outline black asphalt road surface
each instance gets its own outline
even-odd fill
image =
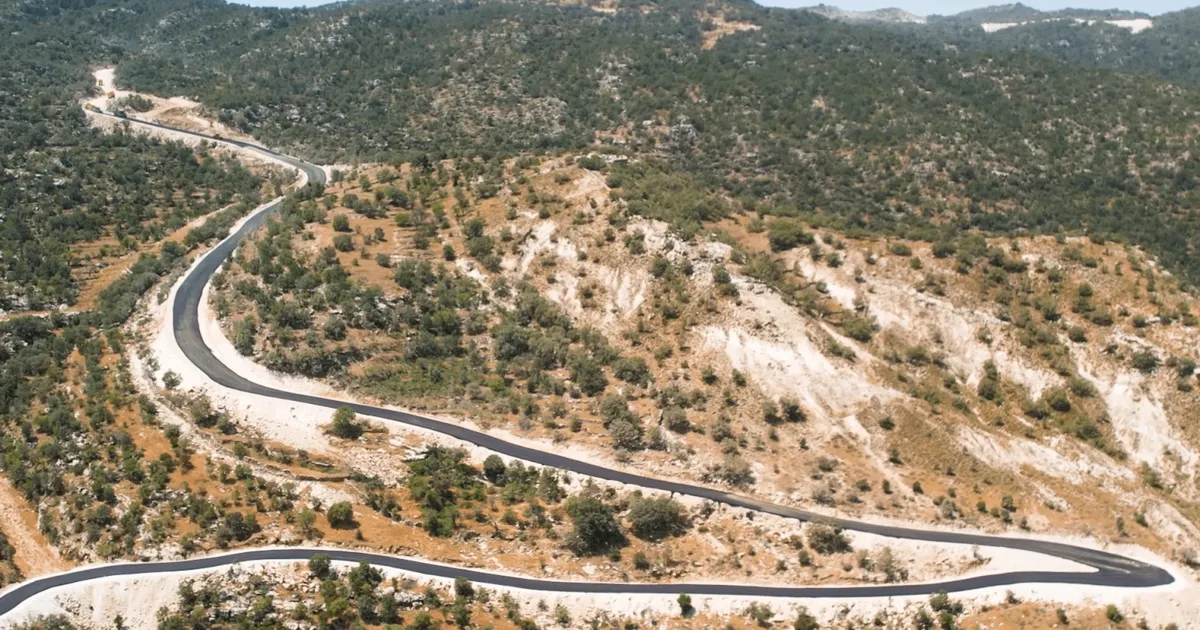
[[[335,409],[347,405],[357,413],[441,433],[503,455],[578,474],[665,492],[702,498],[735,507],[892,538],[1023,550],[1066,559],[1095,569],[1089,572],[1044,571],[1034,564],[1026,570],[929,583],[864,586],[806,587],[676,583],[619,583],[545,580],[436,564],[375,553],[342,549],[282,548],[254,549],[216,557],[203,557],[176,561],[105,565],[54,575],[24,584],[0,597],[0,616],[30,596],[54,587],[110,576],[197,570],[260,560],[303,561],[315,553],[325,553],[335,560],[358,561],[439,577],[459,578],[492,585],[550,592],[727,595],[737,596],[807,598],[888,597],[932,594],[939,591],[954,592],[1030,583],[1046,583],[1128,587],[1149,587],[1170,584],[1175,579],[1163,568],[1115,554],[1061,543],[1020,538],[891,526],[826,516],[793,507],[779,505],[709,487],[643,476],[516,444],[465,427],[406,412],[270,388],[247,380],[219,361],[201,339],[197,309],[205,284],[244,238],[260,226],[274,206],[255,216],[207,255],[179,287],[173,305],[174,335],[185,355],[211,379],[225,387],[265,397]],[[129,119],[132,124],[147,124],[256,150],[303,170],[311,182],[325,183],[323,169],[258,145],[179,130],[154,123]]]

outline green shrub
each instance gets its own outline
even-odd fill
[[[691,429],[691,425],[684,410],[678,407],[672,406],[663,411],[663,424],[669,430],[675,433],[682,434],[688,433]]]
[[[808,609],[802,606],[799,611],[796,619],[793,625],[793,630],[819,630],[820,626],[815,617],[809,613]]]
[[[331,560],[329,555],[324,553],[317,553],[310,557],[308,563],[308,567],[311,573],[319,579],[323,580],[328,577],[331,566]]]
[[[684,508],[680,503],[668,497],[648,498],[635,499],[631,505],[628,515],[633,535],[646,540],[658,541],[668,537],[680,535],[687,531],[690,522]]]
[[[645,360],[640,357],[620,359],[613,367],[613,375],[620,380],[636,385],[644,385],[649,384],[650,378],[650,373],[649,368]]]
[[[627,540],[615,518],[613,509],[593,493],[587,492],[568,500],[565,509],[573,525],[573,530],[567,539],[567,547],[579,555],[600,555],[624,546]]]
[[[354,410],[347,406],[343,406],[336,411],[329,429],[329,433],[337,437],[345,439],[354,440],[358,439],[364,433],[364,427],[358,420]]]
[[[485,478],[494,484],[500,484],[504,479],[505,473],[507,468],[505,463],[501,457],[495,454],[491,454],[485,459],[483,469]]]
[[[814,240],[813,236],[806,232],[802,224],[797,220],[782,218],[771,222],[768,227],[768,240],[772,250],[778,252],[792,249],[802,244],[812,244]]]
[[[1144,373],[1150,373],[1156,370],[1159,364],[1159,360],[1156,354],[1151,349],[1143,349],[1133,354],[1132,359],[1132,364],[1134,368]]]
[[[868,317],[855,316],[848,319],[842,324],[842,332],[851,338],[864,343],[870,342],[877,329],[877,325],[872,318]]]
[[[330,506],[326,511],[326,518],[332,528],[343,529],[350,528],[356,526],[352,504],[348,502],[338,502]]]
[[[342,252],[349,252],[354,250],[353,238],[347,234],[339,234],[333,237],[333,245],[336,250]]]
[[[813,524],[809,526],[808,539],[809,547],[818,553],[824,555],[849,552],[852,548],[850,543],[843,533],[841,529],[821,524]]]

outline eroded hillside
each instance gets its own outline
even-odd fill
[[[238,350],[272,368],[322,378],[384,402],[456,416],[530,440],[547,440],[637,469],[735,486],[778,500],[840,512],[1001,531],[1022,529],[1142,545],[1190,564],[1195,557],[1196,434],[1188,422],[1195,408],[1191,296],[1137,249],[1073,237],[990,240],[971,235],[930,245],[893,240],[855,238],[788,218],[763,219],[741,211],[687,240],[628,209],[675,184],[646,177],[620,156],[593,155],[536,160],[355,169],[318,199],[297,204],[218,281],[217,311]]]

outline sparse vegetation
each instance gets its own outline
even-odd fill
[[[808,539],[809,547],[818,553],[826,555],[845,553],[852,550],[850,543],[840,529],[820,524],[808,525]]]

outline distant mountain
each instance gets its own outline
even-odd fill
[[[1150,19],[1150,15],[1145,13],[1115,9],[1105,10],[1077,9],[1067,9],[1056,11],[1043,11],[1021,4],[1022,3],[999,5],[970,10],[947,16],[933,15],[928,17],[929,23],[944,22],[951,22],[977,24],[992,23],[1024,23],[1037,21],[1070,18],[1089,20],[1121,20]]]
[[[1101,21],[1128,27],[1127,23],[1138,21],[1152,21],[1152,16],[1146,13],[1116,9],[1104,10],[1082,9],[1067,9],[1056,11],[1043,11],[1021,4],[1022,3],[998,5],[965,11],[951,15],[940,15],[920,16],[898,8],[886,8],[867,11],[846,10],[832,5],[821,4],[800,9],[832,19],[850,22],[874,22],[892,24],[920,24],[981,26],[988,30],[990,25],[1002,24],[1008,26],[1022,25],[1048,21]]]
[[[1043,11],[1017,3],[980,8],[951,15],[916,16],[893,8],[866,12],[845,11],[831,5],[820,5],[803,9],[831,19],[900,31],[963,51],[984,52],[1031,53],[1078,65],[1150,74],[1181,84],[1200,85],[1200,7],[1157,16],[1135,11],[1074,9]]]
[[[1037,19],[1045,14],[1040,11],[1020,3],[1012,4],[998,5],[965,11],[948,16],[930,16],[930,21],[949,20],[960,22],[982,23],[987,22],[1006,22],[1021,21]]]
[[[1127,12],[1061,12],[1045,14],[1041,18],[1014,22],[975,22],[931,17],[926,28],[919,29],[925,36],[969,50],[995,52],[1024,52],[1048,56],[1074,64],[1156,75],[1176,83],[1200,85],[1200,7],[1149,18],[1146,14]]]
[[[876,22],[900,24],[925,24],[925,18],[897,8],[887,8],[868,11],[854,11],[844,10],[834,6],[823,4],[803,9],[831,19],[852,22]]]

